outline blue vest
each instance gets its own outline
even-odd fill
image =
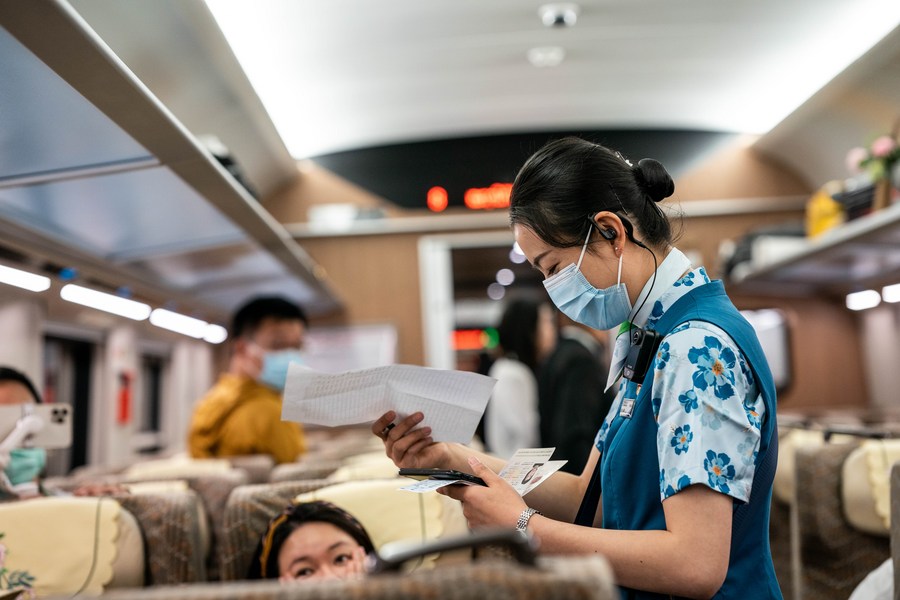
[[[769,543],[769,517],[773,479],[777,457],[776,398],[773,379],[755,332],[730,301],[720,280],[714,281],[685,294],[671,306],[653,328],[663,336],[680,324],[689,320],[709,322],[724,330],[734,341],[746,358],[761,391],[765,406],[757,466],[748,503],[734,502],[730,557],[726,580],[714,598],[739,598],[743,599],[782,598],[775,574]],[[602,526],[609,529],[628,530],[665,530],[666,526],[659,488],[659,461],[655,441],[658,428],[650,398],[654,375],[652,367],[644,379],[630,419],[617,415],[611,423],[602,448],[599,485],[602,490]],[[622,588],[623,598],[663,598],[667,596]],[[672,561],[684,561],[686,570],[691,568],[689,558],[673,556]],[[684,551],[690,557],[690,548]]]

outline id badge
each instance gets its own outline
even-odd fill
[[[626,383],[622,401],[619,412],[619,416],[630,419],[632,417],[637,396],[641,386],[631,381],[627,381]]]

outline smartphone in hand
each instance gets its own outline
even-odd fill
[[[445,480],[457,480],[478,485],[486,486],[485,482],[480,478],[470,474],[454,470],[433,468],[401,468],[398,475],[420,480],[426,479]]]

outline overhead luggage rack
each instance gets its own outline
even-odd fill
[[[14,250],[85,271],[113,288],[124,286],[161,304],[174,302],[211,318],[222,319],[250,295],[276,293],[292,297],[315,315],[339,310],[341,302],[324,277],[324,273],[286,231],[131,72],[68,4],[53,0],[26,2],[0,0],[0,81],[0,103],[6,116],[0,155],[0,232]]]
[[[742,293],[784,296],[805,296],[814,294],[839,295],[867,289],[879,289],[883,286],[900,283],[900,203],[849,222],[815,238],[806,240],[804,244],[768,263],[755,265],[740,280],[734,281],[731,288]]]

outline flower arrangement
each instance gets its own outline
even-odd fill
[[[867,172],[873,183],[890,177],[894,166],[900,159],[900,149],[895,136],[883,135],[874,140],[868,148],[856,147],[850,150],[846,157],[846,165],[852,173]]]
[[[18,590],[28,594],[26,597],[33,598],[35,597],[33,589],[35,578],[29,572],[22,570],[17,570],[11,571],[5,566],[7,551],[5,544],[0,543],[0,590]],[[0,540],[5,535],[0,532]]]

